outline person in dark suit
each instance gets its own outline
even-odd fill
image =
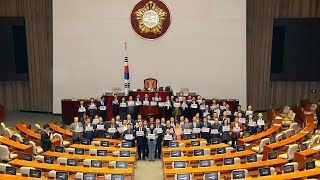
[[[119,131],[118,133],[117,129],[119,126],[120,125],[116,124],[115,118],[112,118],[111,121],[111,123],[106,125],[107,129],[106,127],[108,133],[111,134],[112,139],[118,139],[120,136]]]
[[[209,105],[205,105],[205,109],[201,111],[203,112],[199,115],[202,115],[199,117],[202,117],[202,120],[205,116],[206,118],[209,114],[211,116],[212,115],[212,111],[210,110]]]
[[[128,107],[127,110],[127,114],[129,114],[133,117],[135,117],[135,101],[134,101],[132,96],[129,96],[129,98],[127,102]]]
[[[114,97],[112,101],[112,107],[113,117],[117,117],[115,116],[119,115],[119,104],[118,95],[116,94],[114,94]]]
[[[144,123],[140,122],[138,123],[138,127],[135,128],[136,138],[137,142],[138,156],[138,160],[143,159],[145,159],[145,154],[146,134],[146,130],[143,126],[143,124]],[[141,155],[142,153],[142,157]]]
[[[202,121],[201,126],[202,130],[207,131],[209,132],[201,132],[201,138],[202,138],[206,139],[209,144],[210,140],[210,132],[211,126],[210,128],[211,124],[207,121],[209,120],[205,117],[203,119],[203,123]]]
[[[246,121],[246,128],[247,126],[246,130],[248,134],[252,135],[256,133],[257,131],[257,121],[253,119],[253,115],[251,113],[248,117],[248,119]]]
[[[189,104],[189,114],[190,118],[196,115],[197,111],[198,113],[200,108],[199,106],[199,103],[197,102],[195,97],[192,97],[192,100]]]
[[[231,122],[233,119],[231,118],[232,116],[232,112],[230,108],[229,104],[227,104],[225,105],[226,109],[222,110],[222,115],[225,111],[227,114],[226,115],[229,119],[230,117]]]
[[[120,118],[121,116],[121,120],[124,120],[125,119],[127,115],[128,105],[125,98],[126,97],[122,97],[120,104],[119,112]]]
[[[79,123],[79,119],[78,117],[74,117],[74,121],[70,126],[70,130],[72,133],[72,139],[73,143],[80,142],[82,130],[80,133],[81,128],[83,131],[83,125],[80,121]]]
[[[41,147],[43,150],[45,152],[51,149],[52,145],[51,138],[50,140],[51,132],[48,124],[44,124],[43,126],[43,130],[40,132],[41,138]]]
[[[94,99],[92,98],[90,98],[90,102],[87,106],[88,112],[90,114],[88,114],[91,119],[92,120],[93,120],[95,115],[96,115],[97,107],[96,103],[94,103]]]
[[[185,118],[185,121],[183,125],[182,126],[182,130],[184,131],[186,129],[191,129],[192,130],[191,126],[192,126],[190,122],[189,124],[189,119],[187,118]],[[191,134],[183,134],[182,138],[183,136],[183,139],[190,139]]]
[[[87,110],[84,104],[84,101],[81,100],[79,106],[77,107],[78,109],[78,116],[79,118],[83,118],[86,113]]]
[[[100,115],[99,120],[99,122],[98,123],[94,125],[95,133],[95,137],[99,138],[103,138],[104,137],[104,133],[106,128],[106,125],[103,121],[103,119]],[[102,129],[97,130],[99,129],[97,129],[98,125],[103,125],[104,127],[103,131]]]
[[[85,139],[89,139],[91,144],[91,142],[92,142],[94,134],[94,127],[92,123],[90,122],[91,120],[92,119],[88,118],[87,117],[86,122],[84,126],[84,137]]]
[[[201,126],[200,122],[197,121],[197,117],[195,115],[192,120],[193,122],[191,124],[191,128],[193,132],[194,128],[201,128]],[[196,133],[192,132],[192,133],[197,135],[196,136],[198,139],[200,137],[200,133]]]
[[[97,104],[99,111],[99,117],[100,115],[103,119],[103,122],[106,122],[107,120],[108,115],[107,114],[107,102],[103,96],[102,96],[100,101],[98,101],[98,106]]]
[[[257,117],[258,115],[258,117],[256,121],[257,123],[257,133],[262,133],[260,132],[264,131],[266,123],[266,122],[263,118],[263,114],[262,113],[258,113]],[[265,125],[261,125],[261,123],[263,124]]]
[[[128,123],[127,128],[122,134],[122,139],[123,139],[128,142],[131,142],[131,147],[135,147],[135,133],[133,129],[132,128],[131,124],[129,124]],[[128,136],[131,135],[132,137],[132,138]]]
[[[218,118],[216,118],[215,117],[214,122],[212,125],[212,129],[216,129],[211,131],[213,132],[211,134],[213,139],[214,138],[219,138],[220,140],[220,134],[222,131],[222,124],[220,124]]]
[[[234,117],[238,116],[238,113],[241,113],[243,116],[245,114],[243,110],[241,109],[241,105],[239,105],[238,104],[237,109],[234,113],[233,115]]]
[[[181,103],[181,116],[188,117],[189,117],[189,108],[187,100],[186,102],[186,97],[183,97],[183,99]]]
[[[227,112],[225,111],[223,111],[222,116],[219,117],[219,121],[222,122],[225,120],[228,120],[228,123],[230,123],[230,117],[227,116]]]
[[[134,119],[136,120],[137,118],[138,113],[139,115],[140,105],[142,105],[142,99],[140,98],[140,94],[137,94],[135,101],[135,112],[133,118]]]
[[[234,120],[235,121],[231,123],[230,129],[231,133],[232,147],[236,148],[235,147],[235,143],[237,142],[238,138],[240,138],[240,132],[243,132],[243,126],[241,122],[239,122],[239,118],[237,117],[235,117]]]
[[[228,120],[227,119],[223,121],[222,124],[222,129],[221,138],[221,142],[226,143],[224,144],[228,144],[228,143],[230,140],[231,139],[230,134],[230,130],[224,130],[224,127],[226,127],[230,128],[230,125]]]
[[[161,154],[162,144],[164,127],[160,124],[160,119],[156,119],[155,126],[154,126],[157,133],[157,138],[158,136],[157,140],[156,149],[156,156],[155,158],[161,159]]]
[[[173,105],[172,101],[171,101],[169,96],[166,96],[165,107],[164,106],[165,110],[165,119],[168,120],[169,120],[172,115]]]

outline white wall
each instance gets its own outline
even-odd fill
[[[185,87],[195,91],[204,97],[239,98],[241,105],[246,105],[246,0],[164,0],[171,12],[172,18],[171,27],[163,37],[154,41],[147,41],[137,36],[131,27],[129,16],[132,8],[138,0],[53,0],[53,113],[61,113],[61,98],[79,98],[100,97],[104,91],[110,91],[112,87],[123,87],[124,51],[124,42],[128,42],[128,51],[131,89],[143,88],[143,79],[150,77],[158,79],[158,87],[170,85],[177,91]]]

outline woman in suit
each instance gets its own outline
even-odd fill
[[[181,140],[182,138],[182,127],[180,126],[180,122],[176,121],[176,123],[174,124],[176,124],[174,128],[174,134],[176,138],[176,140]]]
[[[176,120],[180,118],[181,114],[181,105],[179,101],[179,99],[180,98],[176,97],[174,103],[173,102],[173,107],[172,114]]]
[[[173,134],[171,133],[170,132],[170,128],[166,128],[165,131],[163,138],[164,137],[168,135],[171,135],[173,138]],[[169,146],[169,142],[172,140],[164,140],[163,145],[164,147],[168,147]]]
[[[235,121],[231,123],[230,128],[232,143],[232,147],[236,148],[235,147],[235,143],[237,142],[238,138],[240,138],[240,132],[243,132],[243,126],[241,122],[240,122],[238,117],[235,117],[234,120]]]
[[[149,161],[154,161],[155,157],[155,152],[157,141],[157,133],[154,127],[154,124],[150,124],[150,126],[147,130],[147,141],[149,152],[148,150],[148,155]]]
[[[226,144],[228,144],[228,142],[229,142],[231,138],[229,132],[230,131],[223,130],[224,125],[226,127],[230,127],[229,121],[226,119],[224,121],[223,119],[222,126],[221,143],[222,142]]]

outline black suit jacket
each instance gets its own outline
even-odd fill
[[[101,109],[99,109],[101,105],[102,107],[101,99],[99,102],[98,100],[97,107],[99,110]],[[102,106],[107,106],[107,101],[106,100],[102,102],[105,104]]]
[[[145,128],[143,126],[142,129],[143,133],[144,131],[144,136],[136,136],[137,143],[144,142],[145,142],[146,138],[146,133],[147,133]],[[135,132],[139,131],[139,127],[136,127],[135,130]]]
[[[50,137],[43,129],[40,133],[41,137],[41,148],[42,148],[44,152],[50,150],[52,146],[52,141],[51,143]]]

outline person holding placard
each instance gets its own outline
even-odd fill
[[[230,117],[227,116],[227,112],[225,111],[223,111],[222,116],[219,117],[219,120],[222,124],[223,121],[228,120],[228,124],[230,124]]]
[[[254,114],[254,111],[252,110],[252,106],[250,105],[249,104],[245,113],[245,115],[246,117],[251,114]]]
[[[158,103],[155,99],[155,97],[152,97],[150,102],[150,106],[157,106],[158,104]]]
[[[181,112],[181,116],[188,117],[189,117],[189,108],[187,100],[186,102],[186,97],[183,97],[183,99],[181,103],[181,110],[180,108]]]
[[[239,120],[243,125],[246,124],[246,118],[242,116],[244,115],[240,112],[239,111],[237,118],[238,116]]]
[[[174,119],[179,119],[181,115],[181,105],[178,97],[176,97],[174,102],[173,105],[172,115],[174,116]]]
[[[185,118],[185,116],[180,116],[180,120],[179,118],[180,122],[179,123],[181,128],[184,124]]]
[[[122,139],[123,139],[128,142],[131,142],[131,147],[135,147],[135,133],[131,126],[131,124],[129,124],[128,123],[127,128],[123,133],[122,135]]]
[[[257,133],[262,133],[260,132],[264,131],[266,123],[266,122],[263,118],[263,114],[261,113],[258,114],[257,125]]]
[[[164,128],[160,123],[160,119],[156,119],[155,125],[155,129],[157,134],[158,139],[157,137],[156,152],[157,150],[156,154],[156,158],[159,158],[160,160],[161,156],[162,144],[163,136]]]
[[[212,99],[212,105],[210,107],[211,111],[215,111],[213,110],[215,109],[217,104],[216,99]]]
[[[203,121],[201,124],[201,138],[202,138],[206,139],[208,143],[210,142],[210,138],[211,138],[210,134],[211,128],[211,124],[207,121],[209,120],[205,117],[204,116]]]
[[[174,117],[170,117],[170,125],[173,129],[175,126],[175,118]]]
[[[251,135],[255,134],[257,131],[257,121],[253,119],[253,115],[251,113],[248,117],[248,120],[246,122],[246,131]]]
[[[88,112],[90,114],[88,114],[91,119],[92,120],[93,120],[95,115],[96,115],[97,107],[96,103],[94,103],[94,98],[90,98],[90,102],[87,106]]]
[[[133,116],[133,119],[137,119],[137,116],[139,112],[140,108],[141,104],[142,106],[142,101],[140,97],[140,93],[139,95],[138,93],[135,99],[135,112]]]
[[[150,128],[148,129],[147,130],[147,136],[148,152],[148,158],[150,161],[154,161],[155,157],[156,150],[157,138],[158,138],[157,136],[157,132],[155,128],[154,124],[150,124]]]
[[[201,102],[202,104],[202,99],[200,95],[197,95],[197,100],[196,100],[200,107]]]
[[[97,115],[95,115],[94,119],[92,121],[93,124],[97,124],[99,121],[99,116]]]
[[[180,122],[176,121],[175,124],[176,124],[174,128],[174,136],[176,140],[181,140],[182,138],[182,127],[180,126]]]
[[[218,114],[217,115],[219,118],[221,116],[221,112],[222,112],[220,109],[220,105],[218,104],[216,104],[216,108],[212,111]]]
[[[166,96],[166,100],[164,104],[165,105],[164,109],[165,107],[165,119],[168,120],[172,115],[172,108],[173,104],[171,100],[170,101],[170,96]]]
[[[234,122],[232,122],[230,126],[231,130],[230,128],[231,133],[232,147],[236,148],[235,147],[235,145],[238,139],[239,137],[240,139],[240,132],[243,132],[243,126],[241,122],[240,122],[238,117],[236,117],[234,118]]]
[[[100,116],[98,120],[100,121],[96,124],[94,124],[94,129],[96,129],[95,133],[95,137],[99,138],[103,138],[105,130],[105,126],[106,127],[101,116]]]
[[[127,112],[127,113],[134,117],[135,115],[134,116],[135,112],[135,102],[133,101],[133,97],[131,96],[129,96],[129,98],[127,102],[127,107],[128,105]]]
[[[146,130],[143,126],[143,124],[144,123],[140,122],[138,123],[138,127],[135,128],[135,131],[137,143],[138,155],[138,160],[143,159],[145,158],[145,154],[146,138]],[[142,157],[141,155],[142,153]]]
[[[234,113],[233,115],[234,117],[239,115],[237,114],[240,113],[243,115],[244,115],[244,111],[241,109],[241,105],[239,105],[238,104],[237,109]]]
[[[197,121],[197,117],[195,115],[192,120],[193,121],[191,125],[192,133],[193,134],[195,134],[198,139],[200,136],[200,130],[201,126],[200,122]]]
[[[189,116],[191,117],[195,116],[198,111],[199,113],[199,103],[197,102],[195,97],[192,97],[192,100],[189,105]]]
[[[110,135],[111,134],[112,139],[118,139],[120,134],[119,133],[117,130],[118,126],[119,127],[118,123],[117,125],[116,122],[114,118],[113,119],[112,117],[111,122],[110,124],[107,124],[107,131]]]
[[[183,131],[183,139],[190,139],[192,129],[191,128],[192,124],[191,126],[191,123],[189,123],[189,119],[187,118],[185,118],[185,121],[182,127]]]
[[[205,105],[205,109],[203,110],[202,111],[202,118],[207,117],[207,116],[212,114],[212,112],[209,107],[209,105]]]
[[[92,123],[90,122],[90,118],[88,118],[87,117],[86,122],[84,126],[84,137],[85,139],[89,139],[91,144],[94,134],[94,127]]]
[[[126,107],[128,107],[127,104],[125,97],[122,97],[121,101],[119,105],[120,109],[119,107],[119,114],[121,118],[121,120],[124,120],[126,117],[128,108]]]
[[[99,111],[99,116],[100,116],[102,117],[104,122],[107,121],[107,116],[108,118],[107,111],[107,102],[103,96],[102,96],[100,100],[101,101],[98,101],[97,107]]]
[[[72,141],[73,143],[80,142],[81,136],[82,131],[83,133],[83,125],[80,121],[79,123],[79,119],[78,117],[74,117],[74,121],[70,126],[70,130],[72,133]]]
[[[211,128],[211,137],[214,138],[219,138],[220,140],[220,134],[222,131],[222,124],[220,124],[218,118],[215,118]]]
[[[164,134],[164,140],[163,145],[164,147],[168,147],[169,146],[169,142],[173,140],[173,134],[169,131],[171,130],[167,128]]]
[[[231,138],[230,133],[230,125],[228,120],[226,118],[222,123],[222,129],[221,138],[221,142],[222,142],[226,144],[228,144],[228,142],[229,142]]]
[[[134,126],[134,120],[132,118],[131,114],[127,114],[126,117],[127,124],[131,124],[132,126],[133,128]]]
[[[84,104],[84,102],[85,101],[81,100],[79,106],[77,107],[78,109],[78,116],[79,118],[83,118],[83,117],[86,113],[86,108]]]
[[[119,115],[119,104],[118,95],[116,94],[115,93],[112,101],[112,107],[113,117],[117,117],[115,116]]]
[[[229,104],[225,104],[225,109],[222,110],[222,115],[225,111],[226,112],[226,116],[231,120],[232,114],[232,112],[230,108]]]

